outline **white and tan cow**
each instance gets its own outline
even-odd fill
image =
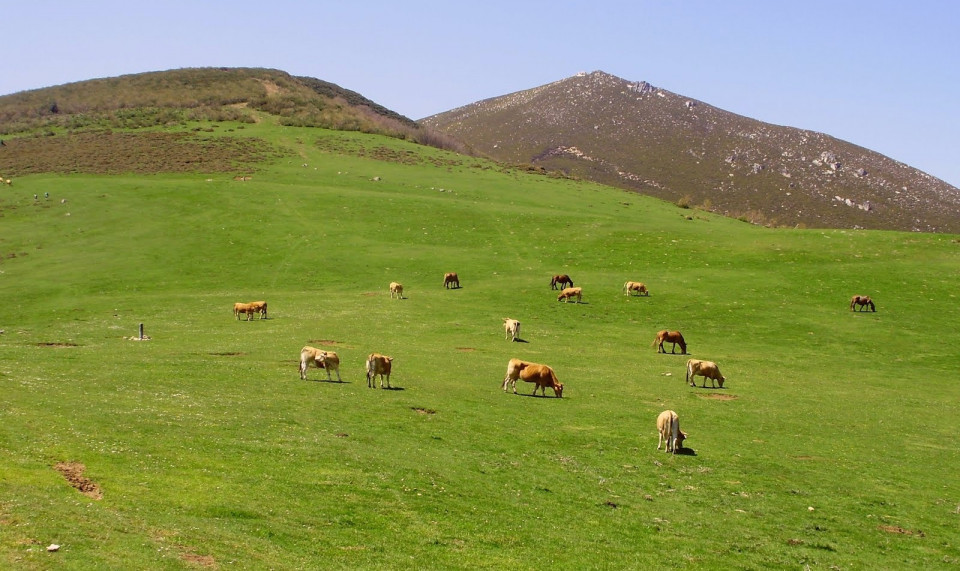
[[[520,322],[517,320],[509,318],[505,318],[503,319],[505,330],[505,338],[510,339],[513,341],[517,341],[519,337],[520,333]]]
[[[377,353],[373,353],[368,356],[366,363],[366,375],[368,384],[368,388],[375,388],[375,377],[380,374],[380,387],[382,390],[384,383],[384,375],[386,379],[387,388],[391,388],[389,379],[391,374],[393,357],[387,356]]]
[[[557,299],[566,303],[570,298],[575,298],[577,303],[581,303],[582,293],[582,287],[570,287],[562,290]]]
[[[699,376],[703,377],[703,382],[700,388],[705,388],[705,382],[707,378],[711,379],[713,388],[716,388],[716,382],[719,382],[720,389],[724,386],[725,378],[720,372],[716,362],[694,359],[687,360],[686,379],[692,386],[696,386],[694,377]]]
[[[551,367],[541,364],[523,361],[519,359],[511,359],[508,363],[506,375],[502,385],[503,390],[507,391],[507,386],[512,383],[513,393],[517,394],[516,383],[517,379],[536,384],[533,392],[534,396],[539,388],[545,397],[545,388],[548,386],[552,388],[556,397],[561,398],[564,386],[557,378]]]
[[[389,286],[391,299],[396,295],[397,299],[403,299],[403,285],[397,282],[391,282]]]
[[[659,435],[657,450],[665,442],[665,452],[671,452],[675,454],[683,447],[683,442],[688,436],[686,433],[680,430],[678,414],[672,410],[665,410],[658,415],[657,422],[657,428]]]
[[[643,282],[626,281],[622,289],[622,290],[625,295],[633,295],[633,292],[637,292],[637,295],[649,296],[649,291]]]
[[[328,381],[332,381],[331,371],[337,371],[338,382],[342,382],[339,370],[340,362],[339,356],[334,351],[326,351],[309,346],[304,346],[300,353],[299,371],[301,380],[307,380],[307,368],[312,364],[319,369],[325,369],[328,375]]]

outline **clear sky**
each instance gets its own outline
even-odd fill
[[[601,70],[632,81],[641,81],[761,121],[823,132],[882,153],[960,187],[960,2],[949,0],[711,0],[553,1],[362,0],[326,1],[256,0],[86,1],[0,0],[4,26],[0,42],[0,95],[88,79],[187,67],[266,67],[331,81],[415,120],[482,99],[532,88],[586,71]]]

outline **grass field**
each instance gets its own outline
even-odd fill
[[[960,564],[960,453],[954,439],[960,422],[958,381],[960,243],[955,235],[767,229],[595,185],[518,172],[385,138],[258,124],[242,131],[285,149],[285,158],[258,167],[248,182],[224,174],[32,175],[0,189],[0,292],[6,300],[0,335],[0,567],[23,569],[297,569],[424,568],[557,569],[730,568],[954,569]],[[563,399],[507,395],[499,387],[511,356],[550,364],[565,385]],[[657,354],[651,344],[658,329],[681,329],[692,357],[717,361],[727,380],[725,389],[693,388],[683,383],[685,356]],[[303,382],[296,373],[299,350],[306,343],[338,352],[345,383],[330,382],[315,368]],[[682,455],[656,451],[655,416],[666,408],[676,410],[689,437]],[[394,356],[393,390],[367,389],[362,361],[373,350]],[[548,283],[553,273],[569,273],[584,292],[583,304],[559,304]],[[269,300],[269,320],[238,323],[231,313],[234,301]],[[74,490],[55,466],[79,463],[101,500]],[[874,296],[877,313],[851,313],[846,305],[857,292]],[[619,289],[627,279],[646,282],[650,297],[625,297]],[[504,340],[503,317],[522,321],[521,344]],[[440,285],[444,271],[458,271],[463,288],[449,291]],[[404,283],[406,300],[389,299],[388,282]],[[142,322],[150,341],[130,341]]]

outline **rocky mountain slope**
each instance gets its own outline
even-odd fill
[[[763,123],[642,82],[628,81],[600,71],[585,73],[533,89],[485,100],[423,119],[421,123],[464,141],[477,151],[498,160],[554,170],[759,223],[778,226],[890,229],[913,231],[960,233],[960,190],[936,178],[880,154],[821,133]]]

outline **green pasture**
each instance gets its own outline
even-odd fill
[[[237,165],[243,183],[229,174],[99,176],[36,174],[0,188],[0,330],[0,569],[582,569],[715,568],[954,569],[960,566],[960,384],[958,380],[960,245],[957,236],[856,231],[768,229],[592,184],[532,174],[375,136],[257,124],[232,132],[284,150],[273,164]],[[510,357],[547,363],[565,385],[563,399],[502,392],[500,385]],[[728,381],[722,390],[684,384],[685,355],[657,354],[651,343],[659,329],[681,329],[692,357],[716,361]],[[311,367],[308,382],[297,377],[298,352],[305,343],[339,353],[343,384]],[[678,412],[688,448],[674,457],[656,449],[655,416],[668,407]],[[374,350],[394,357],[393,390],[367,389],[362,362]],[[80,463],[103,499],[82,495],[54,467],[61,462]],[[548,284],[553,273],[568,273],[583,290],[583,303],[558,303]],[[234,301],[269,302],[269,319],[238,322],[231,313]],[[871,294],[877,313],[851,313],[847,306],[852,294]],[[522,344],[504,340],[503,317],[520,319]],[[646,282],[650,297],[626,297],[619,289],[626,280]],[[458,271],[463,288],[446,291],[441,276]],[[406,299],[389,299],[390,281],[403,283]],[[132,341],[141,322],[150,340]]]

